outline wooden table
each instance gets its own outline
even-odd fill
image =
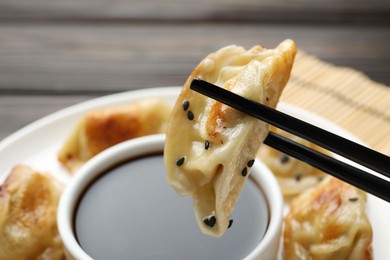
[[[143,88],[181,85],[192,70],[205,55],[225,45],[234,43],[248,47],[257,44],[273,47],[285,38],[293,38],[301,50],[337,65],[350,67],[360,70],[376,81],[390,85],[390,0],[367,1],[363,0],[345,1],[330,0],[308,1],[266,0],[200,0],[196,1],[182,0],[149,0],[0,0],[0,140],[34,120],[65,107],[91,98],[117,92]]]

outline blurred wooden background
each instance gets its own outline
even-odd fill
[[[336,65],[352,67],[363,72],[376,81],[390,85],[390,0],[265,0],[200,0],[196,1],[182,0],[66,0],[0,0],[0,140],[34,120],[65,107],[95,97],[134,89],[181,85],[192,70],[205,55],[225,45],[234,43],[248,47],[257,44],[273,47],[285,38],[293,38],[300,49]]]

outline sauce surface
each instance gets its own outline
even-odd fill
[[[232,216],[234,221],[232,225],[222,238],[209,237],[202,234],[196,223],[191,198],[187,197],[181,197],[167,184],[162,155],[151,155],[126,162],[106,172],[92,183],[81,198],[74,219],[75,232],[82,248],[94,259],[241,259],[250,253],[261,240],[267,228],[269,215],[267,203],[258,185],[250,177],[243,189]]]

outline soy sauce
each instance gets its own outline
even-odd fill
[[[250,177],[245,185],[232,216],[234,223],[221,238],[210,237],[202,234],[196,224],[191,197],[181,197],[167,184],[162,155],[150,155],[125,162],[104,173],[91,184],[81,197],[74,218],[74,227],[79,244],[93,259],[197,259],[241,259],[250,253],[261,240],[264,235],[268,225],[269,213],[267,203],[262,192],[256,183]]]

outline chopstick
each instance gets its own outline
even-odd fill
[[[199,79],[194,79],[191,83],[191,89],[254,117],[316,144],[328,150],[340,155],[377,172],[387,177],[390,177],[390,158],[385,155],[320,128],[259,103],[250,100],[207,82]],[[390,202],[390,183],[383,179],[368,173],[313,150],[309,153],[310,148],[302,149],[301,145],[271,132],[265,140],[265,144],[276,146],[275,148],[298,159],[305,161],[318,168],[330,174],[347,182],[383,199]]]
[[[191,89],[230,106],[234,108],[284,130],[314,143],[328,150],[347,158],[384,175],[390,178],[390,157],[363,146],[337,135],[298,119],[266,106],[242,97],[224,89],[202,80],[194,79],[191,84]]]
[[[389,202],[390,202],[390,183],[381,178],[375,176],[365,172],[346,163],[340,161],[332,157],[307,147],[301,144],[282,136],[272,132],[269,133],[264,141],[264,143],[280,151],[297,159],[305,162],[333,176],[367,192]]]

